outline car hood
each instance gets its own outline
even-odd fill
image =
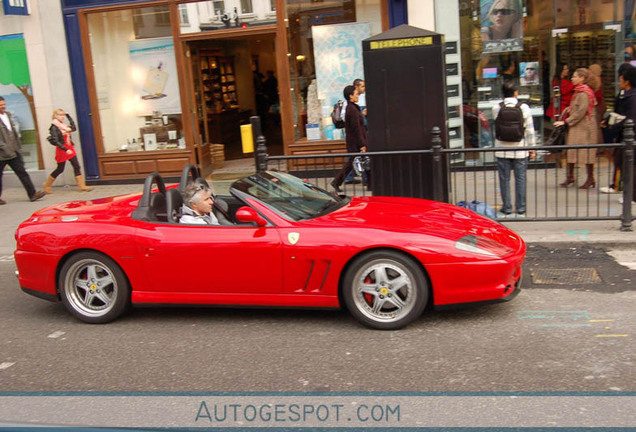
[[[78,220],[98,220],[117,219],[123,217],[130,216],[137,205],[141,196],[140,194],[130,194],[119,196],[89,200],[79,200],[69,201],[49,206],[41,209],[37,211],[31,216],[30,221],[47,221],[64,218],[78,217]]]
[[[408,232],[425,234],[455,240],[469,234],[485,236],[506,244],[515,243],[521,237],[497,222],[482,216],[470,210],[453,205],[429,200],[410,198],[378,197],[353,197],[350,202],[341,208],[329,214],[314,220],[314,223],[343,226],[362,226],[366,228],[388,230],[396,232]]]

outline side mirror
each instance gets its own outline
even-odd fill
[[[236,211],[235,216],[238,222],[245,223],[256,223],[257,226],[261,227],[267,225],[267,221],[263,218],[252,208],[247,206],[243,206]]]

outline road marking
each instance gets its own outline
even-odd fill
[[[611,319],[591,319],[593,320],[589,320],[589,322],[612,322],[615,320]]]
[[[599,338],[604,337],[628,337],[628,335],[626,334],[601,334],[594,336]]]
[[[58,338],[66,333],[62,331],[56,331],[46,336],[49,338]]]
[[[581,240],[585,240],[588,234],[589,234],[589,230],[567,230],[566,233],[567,234],[577,237]]]
[[[14,260],[14,256],[12,255],[2,255],[4,256],[0,256],[0,262],[13,262]]]
[[[2,362],[4,363],[0,363],[0,370],[6,369],[14,365],[16,363],[14,362]]]

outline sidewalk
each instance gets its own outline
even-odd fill
[[[552,222],[504,222],[505,225],[521,235],[527,243],[548,245],[564,247],[588,244],[626,248],[636,248],[636,222],[634,226],[634,232],[620,232],[620,221],[574,221]],[[8,203],[0,207],[0,255],[11,255],[15,248],[14,234],[18,225],[35,211],[43,207],[62,202],[74,200],[87,200],[125,194],[142,192],[143,183],[118,185],[95,185],[92,192],[79,192],[76,186],[53,186],[53,193],[36,202],[29,201],[23,188],[18,186],[5,188],[2,197]],[[235,179],[253,172],[253,159],[245,159],[238,161],[228,161],[223,169],[217,170],[208,179],[217,194],[224,195],[229,193],[229,187]]]

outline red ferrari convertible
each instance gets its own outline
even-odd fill
[[[218,226],[179,224],[184,188],[189,181],[201,181],[194,166],[187,166],[177,186],[168,188],[156,172],[146,179],[143,193],[59,204],[39,210],[17,228],[15,257],[21,290],[38,297],[63,303],[70,313],[87,323],[106,323],[119,317],[132,305],[232,305],[237,306],[347,308],[355,318],[372,329],[398,329],[416,320],[427,306],[437,308],[470,303],[489,303],[510,300],[519,292],[526,244],[519,236],[502,225],[461,207],[422,199],[382,197],[338,197],[292,175],[269,171],[248,176],[232,184],[229,196],[215,196],[214,211],[222,225]]]

